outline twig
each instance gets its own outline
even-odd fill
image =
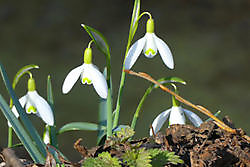
[[[197,105],[195,105],[172,91],[168,88],[164,86],[158,82],[149,75],[145,73],[141,72],[137,72],[139,73],[129,70],[123,70],[127,73],[131,75],[134,75],[145,79],[159,86],[163,91],[167,92],[172,95],[179,101],[199,111],[208,116],[214,120],[217,126],[218,126],[226,131],[231,132],[229,133],[237,134],[237,132],[236,130],[231,128],[224,123],[212,114],[209,110],[204,107]],[[248,136],[244,135],[243,137],[249,141],[250,141]]]

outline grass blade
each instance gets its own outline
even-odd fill
[[[53,112],[54,118],[56,121],[55,117],[54,108],[54,106],[53,92],[52,87],[50,74],[47,79],[47,100]],[[55,121],[54,126],[49,126],[50,136],[51,145],[55,147],[56,148],[58,148],[57,136],[56,135],[56,128],[55,128],[56,123]]]
[[[93,123],[83,122],[71,122],[73,123],[69,123],[65,125],[59,129],[58,134],[59,134],[69,131],[80,130],[95,131],[101,130],[105,130],[106,128],[105,126],[101,126],[97,124]]]
[[[138,25],[138,20],[140,12],[140,0],[136,0],[134,1],[134,5],[131,21],[129,35],[129,41],[131,42],[137,29]]]

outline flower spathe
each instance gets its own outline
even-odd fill
[[[53,113],[50,106],[44,98],[39,95],[35,89],[35,85],[34,80],[33,78],[30,78],[28,82],[28,91],[26,95],[22,96],[19,100],[20,103],[23,108],[25,108],[26,113],[31,114],[35,114],[41,118],[45,123],[51,126],[55,125],[54,124],[54,118]],[[19,115],[17,111],[15,106],[13,106],[12,111],[15,115],[17,117],[19,117]]]
[[[51,144],[51,136],[50,138],[51,134],[50,136],[51,131],[50,133],[50,127],[47,125],[46,124],[43,136],[43,140],[45,144]]]
[[[92,57],[91,48],[86,48],[85,52],[84,53],[84,63],[70,71],[68,75],[66,77],[63,84],[62,88],[62,92],[65,94],[67,94],[72,88],[78,79],[79,77],[81,80],[82,84],[93,84],[94,87],[96,91],[100,97],[106,99],[108,94],[108,88],[105,77],[103,75],[98,69],[95,65],[92,64]]]
[[[199,127],[201,123],[203,123],[199,116],[198,116],[194,113],[193,112],[183,108],[180,106],[172,106],[172,108],[166,110],[158,115],[154,120],[152,124],[152,127],[155,133],[157,133],[161,128],[166,121],[169,116],[169,125],[178,124],[185,124],[185,115],[187,116],[190,121],[195,125],[193,126]],[[151,128],[150,130],[150,136],[152,136],[153,135],[152,130]]]
[[[168,68],[173,69],[174,67],[174,63],[172,54],[167,44],[161,39],[155,35],[154,30],[154,23],[153,19],[148,19],[147,24],[147,31],[144,37],[143,37],[134,43],[130,48],[127,54],[124,66],[125,66],[125,69],[129,69],[132,68],[132,67],[138,58],[141,52],[143,51],[145,56],[149,58],[153,58],[157,53],[159,51],[161,57],[164,63]]]

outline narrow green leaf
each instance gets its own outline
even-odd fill
[[[162,78],[156,81],[162,84],[175,83],[179,83],[185,85],[186,85],[186,82],[182,79],[178,77],[166,77]],[[158,88],[159,86],[158,85],[154,85],[154,88]]]
[[[27,116],[24,110],[19,102],[19,101],[13,89],[7,76],[7,74],[3,66],[0,61],[0,69],[2,77],[9,94],[12,99],[17,110],[20,116],[20,118],[24,125],[25,129],[27,129],[28,132],[33,140],[34,140],[43,156],[46,157],[46,152],[45,145],[38,133]]]
[[[108,44],[106,39],[105,38],[100,32],[93,28],[89,26],[82,24],[81,25],[86,31],[94,41],[98,48],[100,50],[106,55],[110,55],[109,45]]]
[[[20,140],[24,146],[35,163],[44,163],[44,158],[37,148],[34,144],[28,133],[25,130],[22,125],[19,121],[15,116],[9,107],[7,103],[3,98],[1,94],[0,95],[0,108],[7,120],[11,123],[12,127]]]
[[[49,104],[53,111],[54,114],[54,104],[53,93],[51,81],[51,77],[52,76],[48,75],[47,80],[47,100]]]
[[[65,125],[59,129],[58,134],[59,134],[69,131],[81,130],[92,131],[97,131],[101,129],[101,130],[105,130],[106,128],[105,126],[101,126],[97,124],[93,123],[83,122],[71,122],[73,123],[69,123]]]
[[[134,1],[134,5],[131,21],[130,28],[129,37],[129,41],[131,42],[136,31],[138,26],[138,20],[140,12],[140,0],[136,0]]]
[[[100,99],[99,107],[98,116],[98,125],[101,126],[107,126],[107,99]],[[98,130],[97,140],[97,144],[99,145],[105,135],[105,131],[103,130]],[[107,77],[107,68],[105,68],[103,74],[106,79]],[[111,93],[112,91],[112,84],[111,86]]]
[[[219,117],[217,116],[222,112],[219,110],[214,114],[215,117]],[[207,122],[213,120],[212,118],[208,118],[208,119],[203,122]]]
[[[51,81],[51,77],[52,76],[48,75],[47,82],[47,99],[50,106],[53,112],[54,118],[56,121],[55,117],[54,108],[54,104],[53,93]],[[50,137],[51,145],[55,147],[56,148],[58,148],[58,145],[56,133],[56,123],[54,120],[54,126],[49,126],[50,132]]]

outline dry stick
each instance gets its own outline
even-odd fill
[[[219,127],[231,133],[236,134],[237,134],[237,132],[236,130],[231,128],[228,126],[223,122],[213,115],[209,110],[204,107],[199,105],[195,105],[188,101],[183,98],[177,94],[173,92],[169,89],[161,84],[155,80],[149,75],[145,73],[141,72],[137,73],[133,71],[129,70],[123,70],[127,73],[133,75],[138,76],[147,80],[159,86],[162,90],[167,92],[174,96],[175,96],[176,99],[181,102],[199,111],[213,119],[215,124]],[[245,138],[248,142],[250,141],[250,137],[249,136],[240,134],[243,138]]]
[[[216,117],[213,115],[212,115],[210,111],[201,106],[197,106],[186,100],[177,94],[173,92],[169,89],[161,84],[155,80],[149,75],[145,73],[141,72],[137,73],[133,71],[129,70],[123,70],[127,73],[133,75],[138,76],[152,82],[153,83],[157,85],[163,90],[169,93],[174,96],[179,101],[187,105],[192,107],[201,112],[212,118],[214,120],[215,120],[217,125],[223,129],[227,131],[235,134],[236,132],[236,130],[229,127],[221,121]]]

